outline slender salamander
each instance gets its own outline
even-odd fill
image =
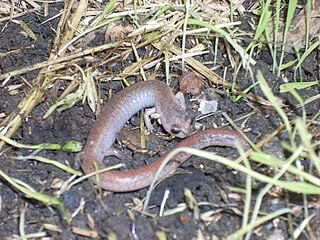
[[[162,125],[167,132],[179,138],[185,138],[174,149],[180,147],[189,147],[201,149],[211,146],[222,146],[235,147],[235,139],[239,140],[242,145],[248,147],[247,143],[237,132],[232,130],[214,129],[202,131],[191,135],[191,119],[172,92],[172,89],[163,82],[154,80],[135,83],[131,86],[124,89],[117,94],[105,105],[96,121],[95,121],[87,139],[82,157],[82,167],[85,173],[90,173],[95,171],[94,162],[103,167],[103,160],[105,156],[112,155],[118,155],[116,150],[112,148],[116,135],[130,118],[140,110],[144,108],[154,106],[156,111],[160,116],[160,120]],[[158,168],[169,152],[150,164],[140,168],[127,171],[109,171],[100,174],[100,184],[103,189],[115,192],[129,192],[144,188],[150,185]],[[184,153],[179,153],[167,164],[159,176],[159,180],[163,179],[176,169],[190,157],[190,154]],[[147,121],[146,126],[152,130],[152,126]],[[95,181],[95,176],[90,179]]]

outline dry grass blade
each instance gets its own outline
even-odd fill
[[[171,155],[182,151],[216,162],[199,168],[206,173],[218,163],[229,169],[230,173],[240,172],[247,176],[245,188],[230,188],[225,200],[234,198],[238,202],[233,208],[236,215],[243,218],[242,227],[235,221],[224,237],[233,231],[228,239],[243,238],[249,239],[251,234],[261,233],[258,224],[265,224],[275,218],[281,222],[280,228],[287,223],[298,227],[293,236],[304,234],[318,216],[307,218],[313,196],[320,193],[318,142],[319,113],[317,108],[306,108],[316,104],[320,97],[318,92],[300,96],[299,90],[314,90],[317,84],[315,69],[303,69],[311,58],[315,62],[314,52],[319,48],[320,41],[304,43],[302,49],[308,49],[295,60],[278,66],[279,50],[284,43],[295,46],[294,39],[308,39],[292,32],[306,33],[310,39],[319,32],[319,0],[308,0],[300,15],[294,15],[303,6],[299,5],[288,13],[288,6],[297,1],[266,0],[262,1],[186,1],[176,5],[174,1],[108,1],[68,0],[48,1],[24,0],[20,1],[6,0],[0,3],[0,22],[10,20],[3,29],[11,25],[32,43],[26,47],[11,47],[0,53],[0,58],[12,58],[26,50],[33,50],[39,43],[52,48],[49,59],[38,58],[31,62],[36,64],[18,69],[10,66],[6,68],[0,64],[0,84],[9,88],[2,91],[23,98],[14,111],[4,119],[6,111],[1,116],[0,140],[12,145],[13,150],[8,148],[9,155],[18,148],[66,151],[70,152],[70,146],[55,144],[21,145],[4,136],[10,137],[26,118],[30,117],[29,125],[34,134],[20,142],[39,141],[39,136],[34,129],[41,120],[54,112],[64,111],[77,104],[85,106],[83,112],[78,108],[61,114],[62,118],[56,121],[57,114],[53,114],[40,126],[51,133],[60,135],[56,140],[78,137],[83,141],[90,124],[86,120],[90,118],[89,111],[99,114],[103,101],[131,82],[160,78],[176,90],[180,75],[191,72],[200,77],[201,86],[224,85],[223,91],[217,91],[223,98],[220,109],[237,118],[238,127],[255,141],[261,140],[248,152],[238,149],[241,157],[235,161],[207,152],[187,148],[172,150]],[[102,169],[96,165],[96,171],[74,179],[80,172],[67,167],[74,155],[68,154],[65,160],[66,166],[44,157],[36,156],[37,151],[29,156],[5,159],[0,174],[5,183],[34,200],[60,208],[67,221],[74,220],[69,234],[101,239],[101,223],[96,217],[105,212],[90,216],[89,230],[76,223],[79,219],[83,224],[84,215],[96,207],[91,195],[87,196],[85,212],[83,199],[72,215],[67,215],[60,197],[67,191],[82,191],[83,181],[96,177],[97,197],[104,209],[108,210],[101,198],[117,202],[110,204],[117,213],[118,199],[125,194],[102,194],[100,175],[104,172],[120,168],[121,164]],[[48,176],[37,170],[41,178],[41,189],[57,193],[54,197],[46,195],[31,188],[28,184],[13,178],[20,178],[20,171],[10,172],[6,164],[13,159],[17,167],[28,165],[29,159],[42,165],[51,164],[66,174],[75,174],[66,182],[58,174]],[[169,201],[162,201],[159,215],[174,214],[193,208],[195,219],[200,223],[208,221],[224,224],[222,217],[215,218],[214,211],[208,211],[207,220],[202,219],[202,205],[193,198],[195,192],[186,192],[184,201],[190,204],[179,204],[177,208],[166,211]],[[292,222],[281,215],[290,216],[295,207],[288,205],[291,209],[279,209],[284,191],[304,196],[304,220],[298,225],[296,218]],[[223,116],[231,123],[232,128],[240,132],[227,115],[220,111],[205,122],[203,116],[196,118],[197,130],[218,126],[225,128]],[[133,199],[133,204],[124,204],[129,208],[128,215],[132,224],[133,235],[136,214],[142,214],[143,200]],[[22,211],[20,237],[26,239],[36,235],[28,234],[30,221],[24,221]],[[62,235],[65,227],[54,222],[50,226],[38,221],[47,230]],[[30,113],[40,103],[39,109],[46,105],[41,102],[45,96],[52,97],[55,102],[41,112]],[[306,72],[304,82],[291,82],[289,75]],[[289,15],[286,42],[280,20]],[[59,17],[59,22],[55,30],[42,35],[35,26],[48,29],[57,23]],[[193,99],[191,105],[194,115],[198,109],[195,95],[191,94]],[[275,204],[278,210],[274,212],[264,209],[265,204]],[[270,52],[274,66],[272,74],[265,58],[269,59]],[[299,104],[296,112],[293,106],[295,102],[286,98],[290,93]],[[127,216],[111,215],[106,227],[116,216],[121,222]],[[144,148],[147,133],[136,141]],[[36,78],[29,80],[28,75],[35,70],[40,71]],[[284,79],[275,79],[275,70],[283,72]],[[168,228],[161,238],[177,233]],[[38,13],[19,19],[14,18],[34,11]],[[268,25],[274,18],[277,25],[269,30]],[[254,182],[259,182],[260,194],[255,191]],[[73,150],[82,150],[82,145],[71,145]],[[292,121],[301,110],[303,118]],[[54,128],[47,128],[47,124],[52,118]],[[303,167],[310,167],[310,172],[299,167],[303,159]],[[182,217],[178,224],[190,224]],[[261,69],[261,73],[256,77],[252,73]],[[202,238],[211,238],[204,230]],[[304,29],[305,23],[316,24]],[[31,171],[22,173],[33,178]],[[270,51],[267,55],[260,55],[265,53],[266,45]],[[50,176],[57,176],[50,185]],[[141,123],[139,132],[144,132],[144,127]],[[53,46],[49,45],[55,33]],[[146,197],[144,211],[149,202]],[[277,123],[279,128],[271,133]],[[182,84],[178,83],[179,89],[183,91]],[[156,220],[158,216],[147,214]],[[63,130],[69,128],[72,134]],[[206,181],[211,174],[205,174]],[[244,98],[247,102],[237,102]],[[145,222],[151,219],[141,218]],[[241,90],[238,83],[246,90]],[[132,125],[139,125],[132,121]]]
[[[42,67],[37,77],[33,82],[32,85],[37,87],[32,88],[26,96],[18,105],[15,111],[10,114],[1,124],[2,128],[2,133],[8,137],[12,136],[21,124],[23,119],[28,116],[35,106],[39,104],[44,94],[48,87],[54,80],[55,71],[48,71],[49,68],[60,67],[53,64],[61,63],[72,60],[78,60],[85,55],[104,50],[107,48],[118,46],[119,42],[116,43],[103,45],[93,49],[87,49],[81,52],[69,55],[64,58],[64,51],[60,56],[56,56],[53,53],[50,55],[49,60],[43,63],[36,64],[30,67],[24,69],[20,69],[0,76],[0,79],[6,79],[13,75],[17,75],[32,70],[37,69]],[[60,33],[61,29],[66,28],[67,30],[62,33],[62,39],[60,34],[56,34],[55,44],[54,48],[53,52],[57,52],[64,47],[64,45],[72,39],[75,33],[75,30],[79,24],[80,20],[86,9],[86,0],[79,1],[78,7],[74,15],[70,15],[70,10],[72,2],[65,2],[65,10],[58,25],[57,33]],[[72,28],[67,28],[67,19],[71,19]],[[0,150],[3,146],[4,142],[0,142]]]
[[[197,60],[191,57],[189,57],[185,58],[185,60],[189,65],[193,67],[196,71],[204,76],[210,81],[215,84],[220,85],[224,85],[228,87],[231,87],[231,84],[224,82],[222,78]],[[182,51],[180,49],[173,45],[172,44],[169,48],[169,50],[170,52],[175,54],[176,55],[181,55],[182,53]]]
[[[213,83],[218,85],[222,85],[224,84],[228,87],[232,86],[230,85],[232,84],[225,83],[221,77],[216,74],[211,70],[200,62],[192,57],[188,57],[184,59],[188,64],[194,68],[194,70],[207,78]],[[161,39],[161,44],[153,44],[154,46],[160,50],[161,50],[166,47],[167,47],[169,52],[177,56],[181,56],[182,54],[182,50],[172,44],[167,44],[169,43],[165,39]]]
[[[0,80],[8,80],[10,77],[25,73],[32,70],[42,68],[36,79],[31,84],[39,87],[31,89],[27,95],[19,104],[16,111],[10,114],[2,123],[3,132],[9,137],[13,134],[20,125],[24,117],[27,117],[33,109],[41,100],[48,86],[55,81],[53,77],[57,70],[73,64],[79,61],[84,56],[111,48],[117,48],[121,45],[120,41],[115,41],[111,43],[91,48],[75,53],[64,55],[68,46],[81,36],[86,34],[81,34],[75,37],[75,32],[86,9],[87,0],[83,0],[79,2],[73,15],[71,15],[71,9],[73,1],[65,2],[65,7],[56,31],[57,33],[52,52],[48,60],[23,69],[20,69],[0,75]],[[174,43],[177,38],[184,34],[180,29],[185,21],[184,14],[185,10],[183,5],[170,5],[160,5],[148,6],[149,10],[153,10],[155,14],[151,21],[147,22],[143,25],[137,22],[138,27],[127,33],[128,40],[136,39],[133,45],[138,50],[143,48],[151,44],[159,50],[154,57],[144,58],[129,66],[118,76],[124,78],[137,75],[144,68],[142,67],[152,62],[162,61],[158,58],[165,52],[170,54],[163,54],[172,59],[179,59],[183,57],[186,63],[197,72],[217,85],[223,85],[231,88],[231,84],[226,82],[205,65],[199,61],[185,53],[178,47]],[[188,12],[191,18],[196,18],[203,13],[204,22],[212,21],[212,15],[208,14],[207,8],[209,7],[211,13],[218,6],[213,6],[208,3],[198,5],[195,3],[189,5]],[[117,18],[135,13],[146,12],[145,8],[142,7],[129,11],[118,13],[110,13],[107,17],[102,13],[98,19],[105,17],[106,21],[101,23],[95,22],[98,26],[103,26],[113,18]],[[215,26],[225,27],[230,26],[234,23],[227,23],[227,8],[221,8],[222,23]],[[108,60],[122,56],[124,60],[132,51],[132,47],[115,56],[111,56]],[[106,11],[112,9],[117,5],[114,0]],[[145,35],[143,39],[138,34],[142,29]],[[88,34],[94,27],[85,31]],[[203,54],[207,51],[202,51],[196,54]],[[169,76],[168,65],[167,67],[167,77]],[[146,35],[145,31],[152,31]],[[0,148],[4,145],[0,142]],[[67,27],[69,22],[71,27]],[[124,41],[122,46],[126,46]],[[184,33],[188,32],[185,28]],[[216,14],[214,17],[219,18]],[[198,28],[202,26],[195,26]]]
[[[95,53],[118,47],[122,44],[121,42],[117,42],[115,43],[109,43],[99,46],[91,48],[75,53],[68,54],[59,58],[55,59],[50,58],[46,61],[35,64],[21,69],[19,69],[6,73],[0,75],[0,81],[6,80],[8,78],[19,75],[24,74],[30,71],[42,68],[50,67],[51,68],[50,72],[54,68],[55,70],[59,68],[60,66],[65,68],[65,64],[71,65],[81,60],[85,56]]]
[[[309,13],[306,6],[298,13],[300,14],[295,14],[290,25],[291,26],[287,26],[287,37],[283,31],[286,26],[282,26],[279,32],[279,36],[277,40],[279,42],[286,40],[284,47],[285,51],[292,52],[294,48],[301,49],[306,47],[306,40],[310,40],[307,45],[308,46],[311,41],[319,35],[320,31],[320,20],[319,16],[320,12],[320,0],[310,0],[311,4],[311,8]]]

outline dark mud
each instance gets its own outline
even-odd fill
[[[241,194],[230,194],[228,187],[244,188],[246,179],[244,175],[211,161],[193,157],[182,166],[177,173],[163,181],[153,192],[149,213],[158,214],[165,190],[171,190],[166,208],[173,208],[186,201],[182,191],[188,187],[198,202],[210,202],[212,206],[204,205],[199,207],[200,213],[214,211],[211,221],[194,220],[194,212],[191,208],[167,217],[147,216],[133,210],[140,202],[134,199],[143,199],[146,195],[146,189],[130,193],[113,194],[104,192],[100,197],[95,188],[87,181],[79,184],[62,194],[61,199],[69,212],[74,213],[81,203],[85,202],[82,210],[73,217],[71,224],[67,225],[58,209],[54,207],[48,207],[26,197],[14,189],[4,179],[0,180],[0,194],[2,201],[0,216],[0,238],[17,236],[19,232],[19,218],[22,209],[26,206],[26,219],[25,230],[27,234],[39,231],[45,223],[57,226],[60,231],[46,230],[47,235],[53,239],[89,239],[74,233],[73,227],[90,229],[88,215],[94,219],[93,230],[97,231],[100,239],[106,239],[111,233],[115,233],[119,239],[156,239],[156,232],[160,230],[165,232],[169,239],[196,239],[200,232],[206,236],[215,236],[219,239],[233,232],[241,226],[243,199]],[[32,113],[28,119],[16,133],[13,139],[26,144],[34,144],[48,142],[61,144],[69,140],[77,140],[84,144],[95,117],[87,105],[78,104],[74,107],[61,113],[55,113],[46,120],[41,119],[43,115],[57,98],[51,90],[44,100]],[[54,30],[58,19],[51,20],[47,24],[39,25],[44,19],[34,14],[29,14],[22,18],[39,38],[37,42],[21,34],[20,28],[12,22],[0,23],[0,54],[17,49],[21,51],[0,58],[0,73],[4,73],[40,62],[48,58],[55,35]],[[257,142],[279,127],[279,117],[271,108],[252,103],[257,109],[252,109],[245,100],[232,103],[226,95],[221,95],[222,99],[219,104],[218,111],[215,115],[198,121],[205,128],[221,127],[230,128],[222,116],[222,112],[226,112],[233,120],[255,112],[244,120],[236,122],[253,142]],[[68,180],[70,175],[54,166],[33,161],[20,161],[12,159],[11,156],[30,155],[31,151],[12,148],[7,146],[1,153],[1,170],[10,176],[27,183],[34,188],[52,196],[58,192],[50,186],[55,179]],[[22,84],[19,94],[10,95],[7,87],[0,88],[0,112],[7,115],[13,110],[29,88],[25,81],[31,81],[35,78],[37,70],[21,76],[13,77],[8,84]],[[255,68],[261,70],[274,92],[282,98],[292,118],[301,114],[300,110],[294,108],[296,101],[288,94],[278,94],[278,87],[282,82],[270,70],[270,57],[266,52],[258,61]],[[271,222],[259,228],[259,233],[253,234],[253,239],[265,239],[273,234],[287,237],[288,229],[285,221],[279,219],[278,225]],[[79,154],[49,151],[42,151],[40,155],[63,163],[80,171]],[[123,150],[136,162],[125,164],[129,167],[139,167],[150,161],[149,156],[130,152],[126,149]],[[280,157],[285,155],[279,144],[280,141],[287,140],[285,135],[280,135],[264,149]],[[262,210],[267,211],[274,210],[284,207],[283,195],[274,200],[270,196],[264,203]],[[209,148],[208,150],[233,159],[238,155],[236,150],[227,148]],[[316,64],[310,64],[303,74],[306,81],[312,81],[317,74]],[[119,83],[101,83],[102,98],[107,99],[107,91],[111,84],[117,92],[121,87]],[[319,111],[319,101],[306,105],[307,114],[310,119]],[[318,86],[299,92],[304,99],[319,93]],[[240,73],[237,82],[243,88],[251,84],[244,72]],[[228,60],[220,55],[221,68],[215,71],[222,76],[224,67],[229,65]],[[169,143],[160,138],[161,145],[167,149],[176,144],[176,139]],[[302,202],[302,195],[294,195],[295,201],[299,206]],[[264,184],[255,184],[253,193],[257,193]],[[56,5],[50,12],[54,15],[62,6]],[[315,210],[309,214],[318,214],[314,223],[319,223],[319,211]],[[190,115],[197,116],[198,112],[189,106]],[[312,63],[317,59],[314,54],[306,60]],[[253,91],[259,95],[263,95],[257,86]],[[131,119],[129,127],[134,126],[137,121]],[[213,60],[213,56],[206,56],[205,61]],[[292,77],[293,72],[285,72],[288,78]],[[232,76],[228,73],[227,80],[231,80]],[[157,159],[157,154],[151,159]]]

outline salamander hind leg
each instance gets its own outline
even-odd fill
[[[119,150],[115,148],[110,148],[105,150],[104,149],[103,153],[105,157],[108,156],[114,156],[120,159],[120,160],[124,160],[128,159],[128,156],[127,156],[122,152]]]

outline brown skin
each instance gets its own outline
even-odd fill
[[[170,152],[179,147],[190,147],[198,149],[201,149],[212,146],[235,147],[235,141],[238,140],[243,147],[247,149],[248,145],[244,139],[234,130],[212,129],[198,132],[180,142],[178,145],[152,163],[140,168],[127,171],[111,171],[100,174],[100,186],[106,190],[116,192],[128,192],[133,191],[147,187],[151,184],[156,172],[163,161]],[[192,156],[187,153],[181,152],[174,156],[163,169],[158,178],[158,181],[162,180],[175,170],[182,164]],[[89,165],[93,165],[94,161],[90,161]]]
[[[160,115],[161,122],[166,131],[177,137],[183,138],[187,137],[174,148],[181,147],[190,147],[200,149],[212,146],[222,146],[235,147],[235,140],[239,140],[242,145],[247,148],[247,143],[236,131],[216,129],[199,132],[189,137],[191,130],[191,121],[187,114],[174,96],[170,87],[159,81],[147,81],[137,83],[123,90],[116,95],[107,103],[102,112],[93,126],[89,134],[82,157],[82,167],[85,173],[90,173],[95,171],[95,163],[102,167],[104,157],[113,154],[112,146],[115,140],[115,136],[121,129],[127,120],[128,120],[137,112],[144,107],[155,106],[155,109]],[[153,179],[157,170],[162,162],[169,152],[152,163],[141,168],[128,171],[111,171],[100,174],[100,184],[103,189],[115,192],[127,192],[134,191],[149,186]],[[167,164],[159,176],[159,180],[163,179],[188,159],[190,155],[186,153],[179,153]],[[95,182],[95,176],[90,179]]]

